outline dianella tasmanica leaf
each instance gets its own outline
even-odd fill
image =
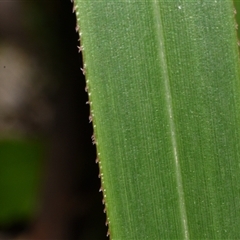
[[[88,90],[94,129],[94,136],[96,144],[110,236],[111,240],[206,239],[238,239],[240,234],[240,96],[239,61],[233,2],[229,0],[111,0],[76,0],[75,4]]]

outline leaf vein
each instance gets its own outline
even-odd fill
[[[176,135],[176,130],[174,120],[174,115],[173,111],[172,98],[170,82],[168,70],[167,61],[165,55],[165,50],[164,37],[163,26],[161,16],[161,12],[159,0],[153,0],[153,7],[154,15],[156,23],[156,30],[158,42],[158,50],[160,62],[161,62],[163,79],[165,88],[165,94],[169,119],[170,134],[173,151],[174,162],[175,166],[176,174],[177,187],[179,199],[179,202],[181,218],[184,235],[185,240],[189,240],[189,234],[188,227],[186,210],[182,179],[181,168],[179,161],[178,150]]]

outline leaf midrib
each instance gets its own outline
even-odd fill
[[[180,211],[181,220],[184,234],[184,239],[189,240],[189,234],[187,218],[186,210],[185,205],[185,201],[183,188],[181,168],[179,161],[178,150],[176,135],[172,102],[172,97],[170,87],[170,83],[167,63],[165,55],[165,47],[163,31],[163,26],[161,18],[161,12],[158,0],[153,0],[153,9],[156,22],[156,31],[158,43],[158,51],[161,67],[162,65],[162,74],[164,82],[165,92],[165,98],[167,106],[169,121],[171,143],[173,148],[173,155],[175,167],[176,178],[178,195]]]

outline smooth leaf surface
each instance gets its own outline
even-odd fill
[[[144,1],[121,1],[105,0],[99,1],[77,0],[77,13],[84,59],[86,76],[98,153],[111,239],[116,240],[133,239],[237,239],[240,235],[240,173],[240,92],[238,52],[233,3],[229,0],[175,1],[154,0]]]

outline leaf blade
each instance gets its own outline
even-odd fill
[[[79,10],[81,35],[84,48],[84,56],[93,114],[100,163],[110,226],[112,239],[165,239],[214,238],[218,239],[237,236],[239,220],[235,213],[239,206],[236,201],[229,198],[239,198],[239,187],[237,175],[239,168],[238,164],[239,154],[239,131],[237,127],[239,120],[239,94],[236,90],[239,86],[239,75],[236,39],[233,29],[234,24],[231,1],[197,2],[180,1],[176,2],[160,1],[141,1],[118,2],[110,1],[92,2],[79,0]],[[232,225],[236,226],[235,231],[229,232]],[[231,197],[222,197],[223,192]],[[218,66],[219,57],[223,58]],[[219,22],[219,13],[223,18]],[[228,192],[227,185],[232,186]],[[229,205],[223,208],[222,203]],[[219,51],[220,46],[223,52]],[[229,131],[229,121],[231,126]],[[224,163],[228,160],[229,164]]]

